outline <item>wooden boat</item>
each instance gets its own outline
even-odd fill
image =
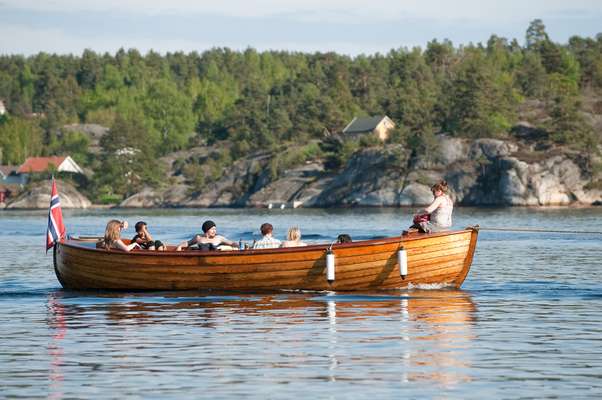
[[[165,252],[142,250],[127,252],[97,248],[94,243],[75,239],[69,239],[59,242],[54,250],[54,265],[56,276],[65,289],[149,290],[181,290],[212,289],[248,291],[253,290],[291,289],[344,291],[403,288],[410,285],[439,284],[459,288],[468,274],[477,242],[478,227],[470,227],[464,230],[428,234],[412,233],[395,237],[330,245],[313,245],[305,247],[291,248],[202,252],[193,250],[176,252],[172,246]],[[334,280],[327,280],[327,252],[334,254]],[[401,269],[398,257],[399,250],[405,250],[407,262]]]

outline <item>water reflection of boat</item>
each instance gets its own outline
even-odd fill
[[[474,337],[472,330],[476,309],[468,293],[457,290],[416,290],[389,296],[373,293],[359,295],[300,293],[274,293],[243,295],[186,292],[183,296],[174,293],[151,297],[143,294],[122,295],[114,293],[98,294],[99,299],[79,298],[62,299],[56,295],[51,302],[49,324],[56,331],[54,350],[61,350],[60,343],[70,327],[78,327],[92,320],[98,325],[129,332],[116,346],[115,351],[132,348],[147,340],[150,332],[159,340],[164,332],[172,348],[187,348],[192,343],[205,349],[202,354],[209,359],[200,361],[210,364],[215,359],[224,364],[221,354],[222,346],[237,343],[241,333],[245,339],[245,345],[253,347],[254,341],[273,343],[277,348],[275,355],[256,356],[257,364],[285,362],[288,369],[297,364],[300,369],[309,360],[327,359],[327,370],[322,370],[323,378],[332,380],[349,379],[350,367],[366,368],[365,373],[372,368],[387,376],[382,378],[413,382],[428,382],[448,386],[471,380],[469,351]],[[181,335],[177,341],[172,335],[176,323],[185,332],[192,326],[204,333],[191,338]],[[225,332],[230,332],[235,336],[225,337]],[[318,341],[326,341],[322,346],[316,346]],[[368,343],[375,347],[363,347]]]
[[[293,289],[348,291],[372,289],[391,289],[423,284],[441,284],[460,287],[469,271],[476,245],[478,229],[470,228],[465,230],[428,234],[413,234],[396,237],[332,245],[316,245],[300,248],[215,252],[186,251],[182,252],[169,251],[161,252],[135,251],[128,253],[98,249],[93,244],[71,239],[59,243],[55,248],[55,272],[63,287],[70,289],[161,290],[225,289],[230,290]],[[334,255],[334,269],[337,279],[327,280],[327,254],[330,249]],[[401,248],[407,252],[407,273],[403,274],[398,261],[398,252]]]
[[[398,296],[382,296],[377,293],[368,292],[358,296],[330,293],[324,295],[312,293],[292,293],[272,292],[260,294],[233,294],[229,292],[172,292],[160,297],[149,297],[143,294],[98,293],[97,298],[104,300],[96,304],[93,300],[86,304],[61,304],[61,297],[57,295],[51,297],[51,311],[61,310],[55,313],[60,322],[61,334],[64,335],[66,316],[78,316],[82,314],[103,312],[110,320],[121,320],[125,322],[145,324],[161,323],[163,319],[162,315],[176,313],[187,310],[206,311],[210,314],[215,314],[217,310],[234,310],[241,315],[264,315],[270,312],[277,318],[293,319],[297,316],[315,313],[322,317],[327,317],[332,310],[334,301],[337,319],[366,319],[372,317],[402,317],[408,321],[419,321],[431,324],[472,324],[475,307],[468,293],[460,290],[413,290]]]

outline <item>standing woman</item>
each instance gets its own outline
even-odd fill
[[[433,202],[418,214],[428,214],[428,223],[424,222],[419,222],[419,229],[426,232],[437,231],[443,231],[449,229],[452,225],[453,202],[448,194],[448,186],[446,181],[443,180],[432,186],[431,190],[433,194],[434,198]]]
[[[128,252],[135,248],[140,247],[136,242],[126,245],[121,239],[121,230],[127,228],[127,221],[112,220],[108,222],[105,230],[104,241],[103,239],[104,248],[108,250],[113,249],[117,249],[122,250]]]

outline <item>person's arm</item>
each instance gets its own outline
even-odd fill
[[[176,251],[180,251],[185,248],[187,248],[196,243],[198,243],[199,240],[201,236],[200,235],[196,235],[190,240],[184,241],[177,246]]]
[[[145,236],[148,242],[149,241],[154,241],[152,237],[147,228],[147,226],[145,226],[143,227]]]
[[[237,243],[226,238],[222,236],[219,236],[220,241],[219,245],[223,245],[223,244],[234,247],[237,247]]]
[[[125,245],[123,241],[119,239],[120,240],[115,241],[114,244],[115,247],[120,250],[128,252],[139,246],[136,242],[135,244],[135,242],[128,245]]]
[[[423,210],[427,213],[430,214],[433,212],[442,204],[443,198],[441,195],[440,197],[438,197],[427,207]]]

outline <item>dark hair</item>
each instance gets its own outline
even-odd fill
[[[140,221],[135,224],[135,230],[136,232],[140,232],[144,226],[147,226],[147,223],[143,221]]]
[[[202,225],[202,229],[204,233],[207,233],[211,228],[216,226],[216,225],[213,221],[209,220],[206,220]]]
[[[448,189],[448,185],[446,181],[445,180],[441,180],[441,181],[433,185],[431,189],[434,192],[438,190],[442,191],[443,193],[447,193]]]
[[[348,243],[352,242],[352,238],[347,234],[340,234],[339,236],[338,234],[337,241],[339,243]]]
[[[261,225],[260,230],[263,236],[264,235],[271,233],[273,231],[273,227],[272,225],[268,223],[265,223]]]

